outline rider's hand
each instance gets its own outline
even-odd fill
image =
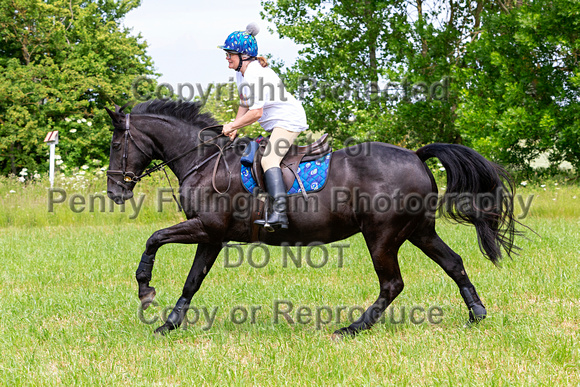
[[[223,128],[222,133],[230,138],[230,139],[232,142],[235,138],[237,134],[237,129],[234,129],[233,127],[233,123],[228,123],[223,126]]]

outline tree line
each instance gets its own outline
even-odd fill
[[[577,118],[579,106],[580,3],[574,0],[341,0],[264,0],[262,17],[273,23],[281,37],[292,39],[303,48],[292,67],[273,60],[287,87],[303,101],[312,131],[331,133],[336,145],[367,141],[387,142],[413,149],[432,142],[460,143],[473,148],[490,159],[513,169],[526,169],[539,154],[548,154],[552,169],[565,160],[577,169],[580,165],[580,129]],[[41,141],[49,130],[60,130],[59,150],[69,165],[81,166],[95,159],[107,161],[111,126],[103,108],[135,99],[131,92],[134,81],[144,76],[154,79],[142,85],[152,91],[156,85],[152,59],[147,53],[147,42],[121,26],[122,17],[141,3],[137,0],[0,0],[0,174],[16,173],[24,167],[46,171],[47,148]],[[235,116],[235,102],[216,96],[215,89],[207,106],[221,120]]]
[[[494,161],[514,168],[525,169],[538,155],[548,153],[552,167],[568,160],[577,170],[580,165],[580,127],[578,123],[580,72],[578,61],[580,52],[580,3],[573,0],[428,0],[280,0],[265,0],[263,16],[275,24],[280,35],[291,39],[303,47],[296,63],[285,71],[286,82],[296,91],[305,90],[307,114],[313,128],[332,133],[335,138],[343,139],[354,136],[361,140],[386,141],[413,149],[431,142],[461,143],[475,149]],[[445,82],[448,87],[437,95],[431,87]],[[362,98],[348,91],[365,90]],[[310,87],[319,84],[327,87]]]
[[[0,0],[0,28],[2,32],[0,43],[0,174],[17,173],[23,167],[33,170],[46,171],[48,149],[42,141],[48,131],[58,130],[60,135],[59,152],[68,165],[80,166],[95,160],[107,161],[110,138],[110,120],[103,107],[130,100],[131,81],[140,75],[154,75],[152,59],[146,53],[147,43],[139,36],[131,36],[130,31],[120,26],[120,21],[130,10],[140,5],[138,0],[90,0],[86,1],[62,0]]]

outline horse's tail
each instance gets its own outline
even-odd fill
[[[440,203],[440,208],[450,218],[459,223],[469,223],[475,226],[477,233],[479,246],[482,253],[496,265],[502,257],[502,247],[509,257],[515,249],[520,249],[514,243],[514,237],[520,233],[515,230],[514,207],[514,182],[506,171],[501,167],[489,161],[472,149],[461,145],[443,144],[435,143],[423,147],[417,150],[416,154],[423,162],[432,157],[438,158],[446,170],[447,176],[447,187]]]

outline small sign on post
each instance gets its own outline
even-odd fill
[[[50,187],[53,188],[54,181],[55,165],[55,147],[58,142],[58,131],[50,131],[46,136],[44,140],[45,143],[49,144],[50,156],[49,160],[49,164],[50,172],[49,173]]]

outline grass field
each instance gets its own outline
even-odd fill
[[[196,247],[179,245],[164,246],[158,254],[152,284],[157,290],[157,304],[140,315],[134,273],[149,234],[181,220],[179,213],[146,208],[133,220],[128,212],[72,212],[68,203],[56,204],[53,212],[47,212],[47,190],[40,184],[23,186],[7,180],[0,187],[2,210],[0,217],[0,250],[3,260],[0,275],[0,385],[346,385],[580,385],[580,267],[580,211],[577,198],[580,188],[573,186],[521,186],[519,192],[525,200],[533,194],[532,207],[523,222],[540,234],[519,240],[522,254],[496,268],[479,254],[474,229],[439,221],[439,234],[463,257],[467,269],[490,315],[475,328],[463,329],[468,313],[455,285],[438,266],[407,242],[400,251],[400,264],[406,288],[386,314],[385,321],[357,338],[334,343],[329,337],[335,329],[347,325],[348,313],[357,318],[357,307],[367,307],[378,295],[378,282],[361,236],[346,239],[341,265],[337,248],[328,247],[328,263],[321,268],[284,266],[281,248],[272,248],[268,266],[258,269],[245,262],[231,269],[221,255],[193,302],[201,317],[194,323],[195,313],[189,312],[190,325],[159,338],[151,333],[160,323],[146,323],[160,318],[178,299]],[[274,320],[276,300],[286,309],[291,302],[293,325],[281,316]],[[323,250],[318,248],[311,258],[316,263],[323,262]],[[260,263],[265,257],[260,249],[254,249],[253,259]],[[84,195],[101,192],[99,187],[84,187]],[[426,317],[429,311],[442,312],[429,322]],[[153,183],[141,191],[154,196]],[[248,314],[246,321],[241,321],[244,309]]]

